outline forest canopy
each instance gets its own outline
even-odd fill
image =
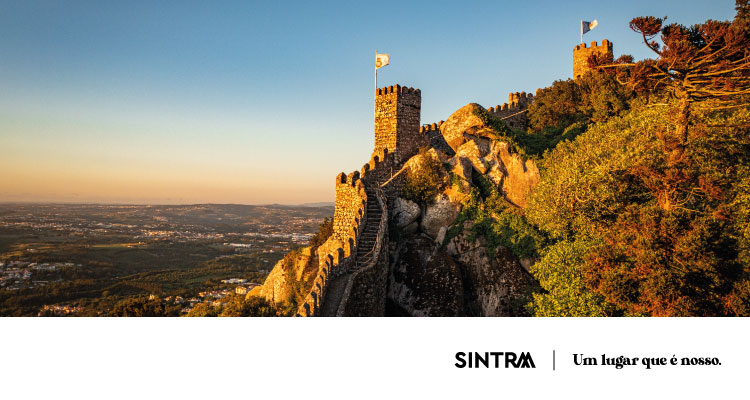
[[[548,135],[559,140],[542,158],[542,179],[524,216],[552,239],[531,271],[546,291],[535,295],[528,308],[535,315],[569,315],[694,316],[750,314],[750,52],[750,30],[748,1],[737,1],[737,17],[732,21],[711,21],[688,27],[677,24],[665,25],[665,18],[645,17],[634,18],[629,25],[657,57],[637,62],[627,55],[613,61],[594,57],[588,63],[596,69],[578,80],[559,81],[541,91],[529,112],[532,134]],[[580,128],[575,135],[565,135],[573,125]]]

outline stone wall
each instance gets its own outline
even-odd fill
[[[338,316],[384,316],[385,314],[388,267],[388,213],[385,200],[381,198],[382,193],[378,193],[377,200],[382,212],[380,220],[377,239],[374,251],[375,257],[368,265],[353,273],[348,283],[343,296]]]
[[[396,85],[383,88],[378,88],[375,94],[375,146],[374,151],[378,152],[386,149],[394,155],[396,164],[402,163],[415,154],[419,147],[428,146],[428,140],[419,133],[421,104],[421,90]]]
[[[516,129],[525,130],[528,126],[528,119],[526,111],[529,105],[533,102],[534,98],[533,94],[524,92],[517,92],[513,93],[509,93],[509,98],[508,103],[487,108],[489,113],[501,119],[512,128]]]
[[[513,129],[526,130],[528,127],[528,121],[527,110],[534,100],[534,94],[523,92],[511,92],[508,96],[508,103],[487,108],[487,112],[501,119]],[[455,155],[455,152],[446,141],[441,131],[441,126],[445,121],[429,124],[425,124],[420,127],[420,134],[426,137],[429,147],[436,149],[450,156]]]
[[[420,133],[426,136],[430,147],[443,152],[449,155],[449,156],[453,156],[455,153],[445,140],[440,130],[440,126],[442,125],[444,121],[439,121],[438,123],[426,124],[420,127]]]
[[[306,296],[304,302],[298,307],[297,316],[317,316],[326,294],[326,286],[330,279],[349,270],[354,266],[358,239],[366,221],[367,199],[366,187],[374,188],[389,179],[394,163],[394,155],[383,149],[373,153],[369,162],[362,167],[361,171],[355,171],[347,175],[342,172],[335,178],[336,194],[334,216],[334,232],[330,238],[317,249],[318,271],[310,293]],[[353,291],[357,295],[351,298],[358,304],[353,309],[356,316],[368,310],[369,315],[384,315],[385,281],[387,273],[377,268],[371,269],[365,267],[366,272],[357,271],[352,278]],[[378,298],[366,295],[360,300],[360,292],[373,294],[382,292],[383,310],[372,299]],[[378,234],[386,235],[387,225]]]
[[[573,53],[573,77],[576,79],[585,74],[589,70],[588,63],[588,58],[595,53],[608,54],[613,54],[613,44],[605,38],[599,46],[596,41],[592,41],[589,48],[584,42],[576,46],[575,47]]]
[[[346,256],[350,255],[354,250],[355,244],[359,234],[360,222],[365,220],[366,207],[367,197],[364,185],[360,178],[360,171],[355,171],[346,176],[343,172],[336,176],[335,197],[335,206],[333,224],[333,234],[343,246]]]
[[[299,305],[296,316],[314,316],[318,315],[326,290],[326,285],[333,277],[337,270],[347,270],[353,263],[353,257],[344,257],[344,249],[338,245],[340,244],[333,235],[329,240],[319,247],[317,251],[319,262],[318,275],[314,281],[310,292],[305,298],[302,304]]]
[[[360,174],[362,180],[366,187],[376,187],[370,185],[378,185],[388,180],[396,167],[395,162],[395,156],[386,149],[382,149],[372,153],[370,161],[362,166]]]

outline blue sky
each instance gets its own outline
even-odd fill
[[[380,71],[379,86],[398,83],[422,89],[422,123],[443,120],[466,103],[503,104],[509,91],[532,91],[572,75],[572,49],[579,41],[579,21],[598,19],[600,26],[584,36],[584,41],[611,39],[616,55],[627,53],[641,59],[650,55],[627,25],[631,18],[642,15],[669,16],[668,21],[690,24],[710,19],[731,19],[734,15],[734,1],[634,1],[609,3],[594,1],[461,2],[435,1],[321,2],[183,1],[0,1],[0,172],[0,201],[36,201],[158,203],[229,202],[251,204],[332,201],[335,174],[360,168],[369,158],[373,143],[374,50],[391,53],[391,64]]]

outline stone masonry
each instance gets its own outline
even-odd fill
[[[346,175],[342,172],[335,178],[336,192],[333,235],[316,250],[319,264],[312,288],[298,309],[297,316],[311,316],[326,315],[332,308],[336,315],[378,316],[384,314],[388,251],[387,200],[399,192],[403,176],[393,174],[422,147],[430,147],[447,152],[451,150],[440,131],[443,121],[420,127],[421,90],[395,85],[375,90],[375,148],[369,162],[359,170]],[[522,92],[509,93],[508,103],[488,108],[490,113],[500,118],[513,128],[525,129],[528,122],[526,111],[533,100],[533,95]],[[590,48],[581,43],[574,50],[574,78],[583,75],[588,69],[587,58],[596,52],[612,53],[612,43],[605,39],[600,47],[593,41]]]
[[[584,42],[576,46],[575,46],[573,54],[573,75],[574,79],[577,79],[585,74],[589,70],[588,63],[588,58],[592,55],[597,53],[602,54],[613,54],[613,45],[609,40],[604,39],[601,45],[597,45],[597,41],[592,41],[589,48]]]
[[[508,103],[491,107],[487,109],[489,113],[501,119],[509,126],[514,129],[525,130],[528,126],[527,108],[533,102],[534,98],[533,94],[524,92],[516,92],[514,93],[509,93],[509,98]]]
[[[400,165],[417,152],[418,148],[429,145],[427,138],[419,133],[420,126],[421,90],[395,85],[377,89],[375,96],[375,153],[385,149],[394,154],[396,164]]]

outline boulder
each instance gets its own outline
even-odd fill
[[[475,115],[478,109],[484,110],[484,108],[478,104],[474,103],[470,103],[453,113],[440,127],[440,131],[448,145],[455,151],[465,142],[474,138],[486,136],[492,133],[492,129],[486,126],[479,117]]]
[[[458,162],[468,165],[470,165],[481,174],[486,174],[489,170],[489,166],[483,158],[488,154],[489,146],[482,146],[475,140],[471,140],[464,143],[457,149],[455,158],[459,160]]]
[[[430,238],[420,235],[411,237],[400,244],[395,255],[395,260],[389,272],[388,300],[391,315],[420,316],[464,316],[463,291],[460,271],[450,256],[440,247],[435,244]]]
[[[451,163],[456,165],[463,164],[471,165],[473,169],[489,178],[499,187],[507,200],[524,209],[528,204],[529,198],[532,191],[540,181],[540,172],[533,159],[524,161],[519,154],[511,152],[507,143],[500,141],[486,142],[472,139],[465,142],[457,149],[456,154]]]
[[[402,227],[402,232],[405,234],[409,235],[417,233],[419,230],[419,223],[415,221],[408,225],[403,228]]]
[[[452,167],[452,172],[459,177],[462,181],[462,187],[465,184],[472,184],[472,172],[473,164],[471,160],[466,158],[458,157],[453,157],[449,162]]]
[[[540,173],[538,168],[533,160],[528,160],[524,161],[519,154],[510,152],[508,144],[503,142],[493,142],[488,153],[484,158],[485,162],[490,166],[488,176],[498,185],[502,187],[502,191],[506,199],[518,206],[524,209],[528,204],[530,195],[532,191],[540,181]]]
[[[392,217],[398,228],[403,228],[415,222],[422,212],[418,204],[412,201],[400,197],[395,199],[392,212]]]
[[[440,228],[452,225],[459,214],[458,205],[451,202],[450,198],[445,193],[441,193],[436,196],[434,204],[427,206],[420,225],[423,232],[433,238],[437,238]]]

